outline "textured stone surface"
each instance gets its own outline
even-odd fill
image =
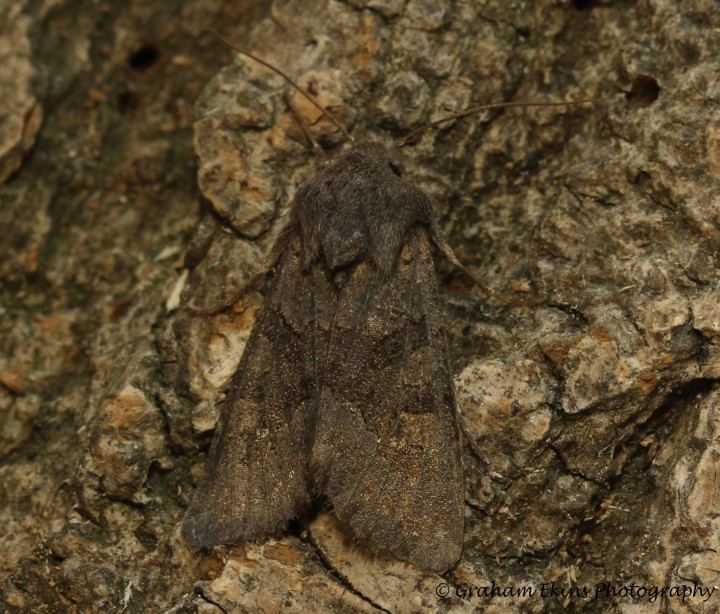
[[[1,3],[0,243],[8,248],[0,261],[0,498],[0,610],[24,611],[345,611],[623,612],[717,612],[720,597],[641,599],[593,594],[595,585],[718,586],[718,506],[720,334],[720,200],[718,15],[712,2],[518,2],[322,0],[237,4],[202,2],[146,6],[114,2],[83,6],[52,0],[28,5]],[[480,295],[440,264],[459,405],[465,427],[466,530],[463,560],[442,579],[372,556],[348,540],[330,513],[303,520],[280,540],[199,554],[188,550],[177,528],[197,482],[226,380],[237,364],[262,296],[254,282],[296,187],[344,146],[334,126],[277,76],[246,59],[237,58],[202,29],[211,25],[291,75],[330,109],[355,137],[392,142],[417,124],[484,101],[599,98],[594,106],[485,113],[455,121],[396,152],[403,174],[431,195],[437,217],[461,259],[494,289],[544,300],[537,308],[508,308]],[[468,596],[467,587],[492,587],[556,587],[556,594]],[[300,123],[322,151],[313,155]],[[566,591],[590,587],[588,598]]]
[[[42,108],[34,93],[34,81],[38,78],[32,62],[28,29],[31,19],[23,13],[24,2],[4,2],[0,8],[0,88],[3,93],[0,103],[0,184],[4,182],[21,166],[23,157],[33,144],[42,120]]]

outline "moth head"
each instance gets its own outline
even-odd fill
[[[328,170],[331,175],[367,173],[377,176],[384,176],[389,182],[402,177],[402,170],[394,161],[389,158],[388,150],[383,144],[373,141],[364,141],[354,144],[330,166]]]

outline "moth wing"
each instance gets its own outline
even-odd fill
[[[279,531],[308,505],[307,470],[310,448],[308,435],[313,417],[313,401],[306,393],[312,362],[308,363],[308,340],[312,339],[311,310],[307,284],[302,277],[297,251],[288,247],[282,257],[250,336],[222,409],[214,439],[208,458],[204,478],[184,519],[183,532],[188,542],[195,547],[234,543],[263,537]]]
[[[443,328],[433,261],[425,230],[415,229],[405,243],[392,278],[382,281],[373,267],[362,262],[350,270],[337,298],[333,325],[328,332],[319,359],[322,369],[319,385],[320,399],[312,461],[338,517],[362,539],[426,570],[445,571],[461,558],[464,517],[463,475],[453,386]]]

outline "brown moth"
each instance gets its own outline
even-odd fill
[[[445,571],[460,559],[463,537],[463,476],[453,386],[431,249],[440,239],[427,195],[394,172],[384,147],[376,142],[355,145],[314,179],[299,188],[292,203],[290,219],[275,248],[278,258],[275,273],[224,404],[207,465],[207,472],[182,528],[189,543],[198,546],[241,542],[274,534],[309,507],[314,495],[325,495],[338,518],[369,544],[428,570]]]
[[[459,427],[432,250],[436,249],[464,271],[433,220],[431,201],[421,190],[401,177],[381,143],[367,142],[354,145],[320,174],[299,188],[291,204],[290,218],[273,249],[274,269],[263,304],[224,403],[206,467],[206,473],[182,526],[188,544],[198,547],[260,539],[283,530],[290,521],[306,511],[317,497],[325,497],[344,526],[374,550],[387,552],[426,570],[444,572],[459,560],[463,547],[464,493]],[[486,108],[541,105],[537,103],[503,103],[474,108],[430,126]]]

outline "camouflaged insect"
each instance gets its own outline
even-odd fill
[[[274,249],[275,266],[262,307],[223,406],[203,480],[184,521],[183,531],[188,543],[197,547],[259,539],[282,531],[289,521],[305,513],[317,498],[325,497],[346,527],[372,549],[389,553],[427,570],[443,572],[456,563],[462,552],[464,515],[461,453],[453,387],[431,247],[455,260],[433,219],[430,200],[420,189],[401,178],[379,143],[358,143],[295,193],[289,221]]]

